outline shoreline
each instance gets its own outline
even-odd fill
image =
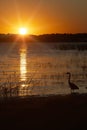
[[[12,100],[16,100],[14,101],[19,100],[23,100],[35,98],[52,98],[52,97],[56,98],[60,97],[58,98],[62,97],[60,98],[64,97],[68,97],[71,96],[69,97],[76,96],[81,96],[79,97],[87,96],[87,93],[78,93],[74,92],[76,93],[64,94],[51,94],[37,95],[33,95],[19,96],[10,96],[4,97],[0,97],[0,101],[2,101],[3,100],[4,102],[4,99],[8,101]]]

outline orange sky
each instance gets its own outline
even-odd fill
[[[87,0],[0,0],[0,33],[18,33],[18,28],[23,26],[24,27],[28,28],[28,33],[33,34],[53,33],[70,33],[87,32]]]

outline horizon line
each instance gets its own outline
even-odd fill
[[[76,33],[49,33],[37,34],[27,34],[23,36],[36,35],[36,36],[43,35],[58,35],[56,34],[62,35],[67,34],[65,35],[70,35],[83,34],[87,34],[87,32],[79,32],[81,33],[78,32]],[[0,33],[0,35],[19,35],[21,34],[15,33]]]

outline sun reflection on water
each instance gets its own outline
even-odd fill
[[[22,49],[20,51],[20,77],[21,81],[26,81],[26,78],[27,68],[26,55],[26,48]],[[26,85],[23,84],[20,86],[24,87]]]

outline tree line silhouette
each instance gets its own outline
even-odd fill
[[[51,34],[35,35],[29,35],[21,36],[17,34],[0,34],[0,43],[4,43],[17,42],[24,42],[28,43],[31,42],[35,43],[36,46],[36,42],[43,42],[44,45],[48,45],[50,48],[55,49],[65,50],[74,49],[83,50],[87,50],[87,33],[78,33],[76,34]],[[33,43],[32,47],[34,45]]]
[[[79,33],[75,34],[50,34],[36,35],[27,35],[24,37],[27,43],[28,42],[38,42],[36,41],[45,42],[87,42],[87,33]],[[13,42],[14,40],[21,41],[22,37],[17,34],[0,34],[0,42],[6,42],[4,41],[9,42]]]

